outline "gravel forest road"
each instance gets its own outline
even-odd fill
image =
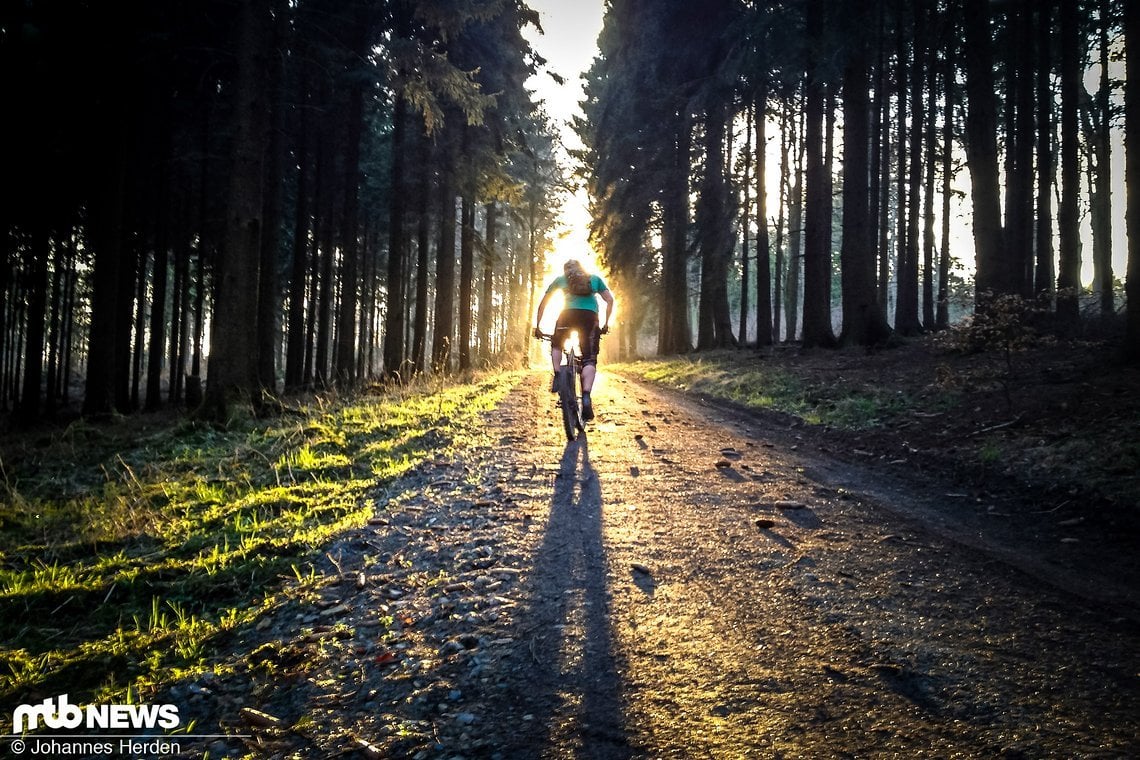
[[[327,576],[304,601],[235,643],[236,675],[185,687],[209,692],[197,701],[203,725],[255,734],[243,745],[214,742],[210,755],[466,758],[625,758],[931,757],[1117,758],[1140,756],[1140,630],[1135,589],[1120,589],[1105,568],[1102,595],[1060,588],[1032,567],[1049,563],[953,539],[953,524],[923,518],[954,486],[923,483],[911,505],[903,485],[882,502],[875,476],[796,446],[785,431],[765,430],[756,420],[611,374],[594,391],[599,414],[584,440],[566,445],[544,375],[524,376],[488,422],[489,442],[428,463],[378,498],[377,519],[332,546]]]

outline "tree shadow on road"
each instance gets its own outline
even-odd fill
[[[530,660],[519,669],[511,685],[512,711],[523,717],[517,750],[529,757],[553,754],[583,758],[630,758],[632,754],[623,720],[622,683],[615,659],[607,587],[607,561],[603,540],[602,517],[603,498],[597,472],[591,466],[586,438],[582,434],[577,441],[566,445],[553,486],[549,518],[543,540],[536,553],[530,596],[515,618],[529,643]]]

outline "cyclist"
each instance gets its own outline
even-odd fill
[[[566,342],[571,331],[578,331],[582,360],[582,417],[585,422],[594,418],[591,393],[595,377],[600,335],[606,334],[614,306],[613,295],[601,277],[587,272],[579,261],[570,258],[563,266],[563,274],[554,278],[548,287],[538,306],[534,336],[541,339],[542,333],[539,327],[548,301],[556,290],[561,289],[565,295],[565,305],[557,320],[554,338],[551,342],[551,355],[555,379],[551,386],[551,393],[556,391],[556,380]],[[598,295],[606,304],[605,320],[599,323]]]

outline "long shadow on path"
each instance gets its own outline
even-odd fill
[[[510,711],[521,719],[515,747],[504,747],[508,757],[563,757],[613,759],[632,757],[623,721],[621,678],[615,661],[607,587],[607,560],[603,541],[602,518],[603,499],[598,475],[590,463],[585,435],[565,447],[555,481],[547,526],[534,560],[530,595],[516,616],[525,643],[529,643],[529,661],[522,665],[508,691]]]

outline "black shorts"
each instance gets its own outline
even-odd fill
[[[560,314],[556,322],[554,344],[563,350],[571,332],[576,330],[583,365],[597,365],[600,338],[599,317],[598,312],[587,309],[565,309]]]

